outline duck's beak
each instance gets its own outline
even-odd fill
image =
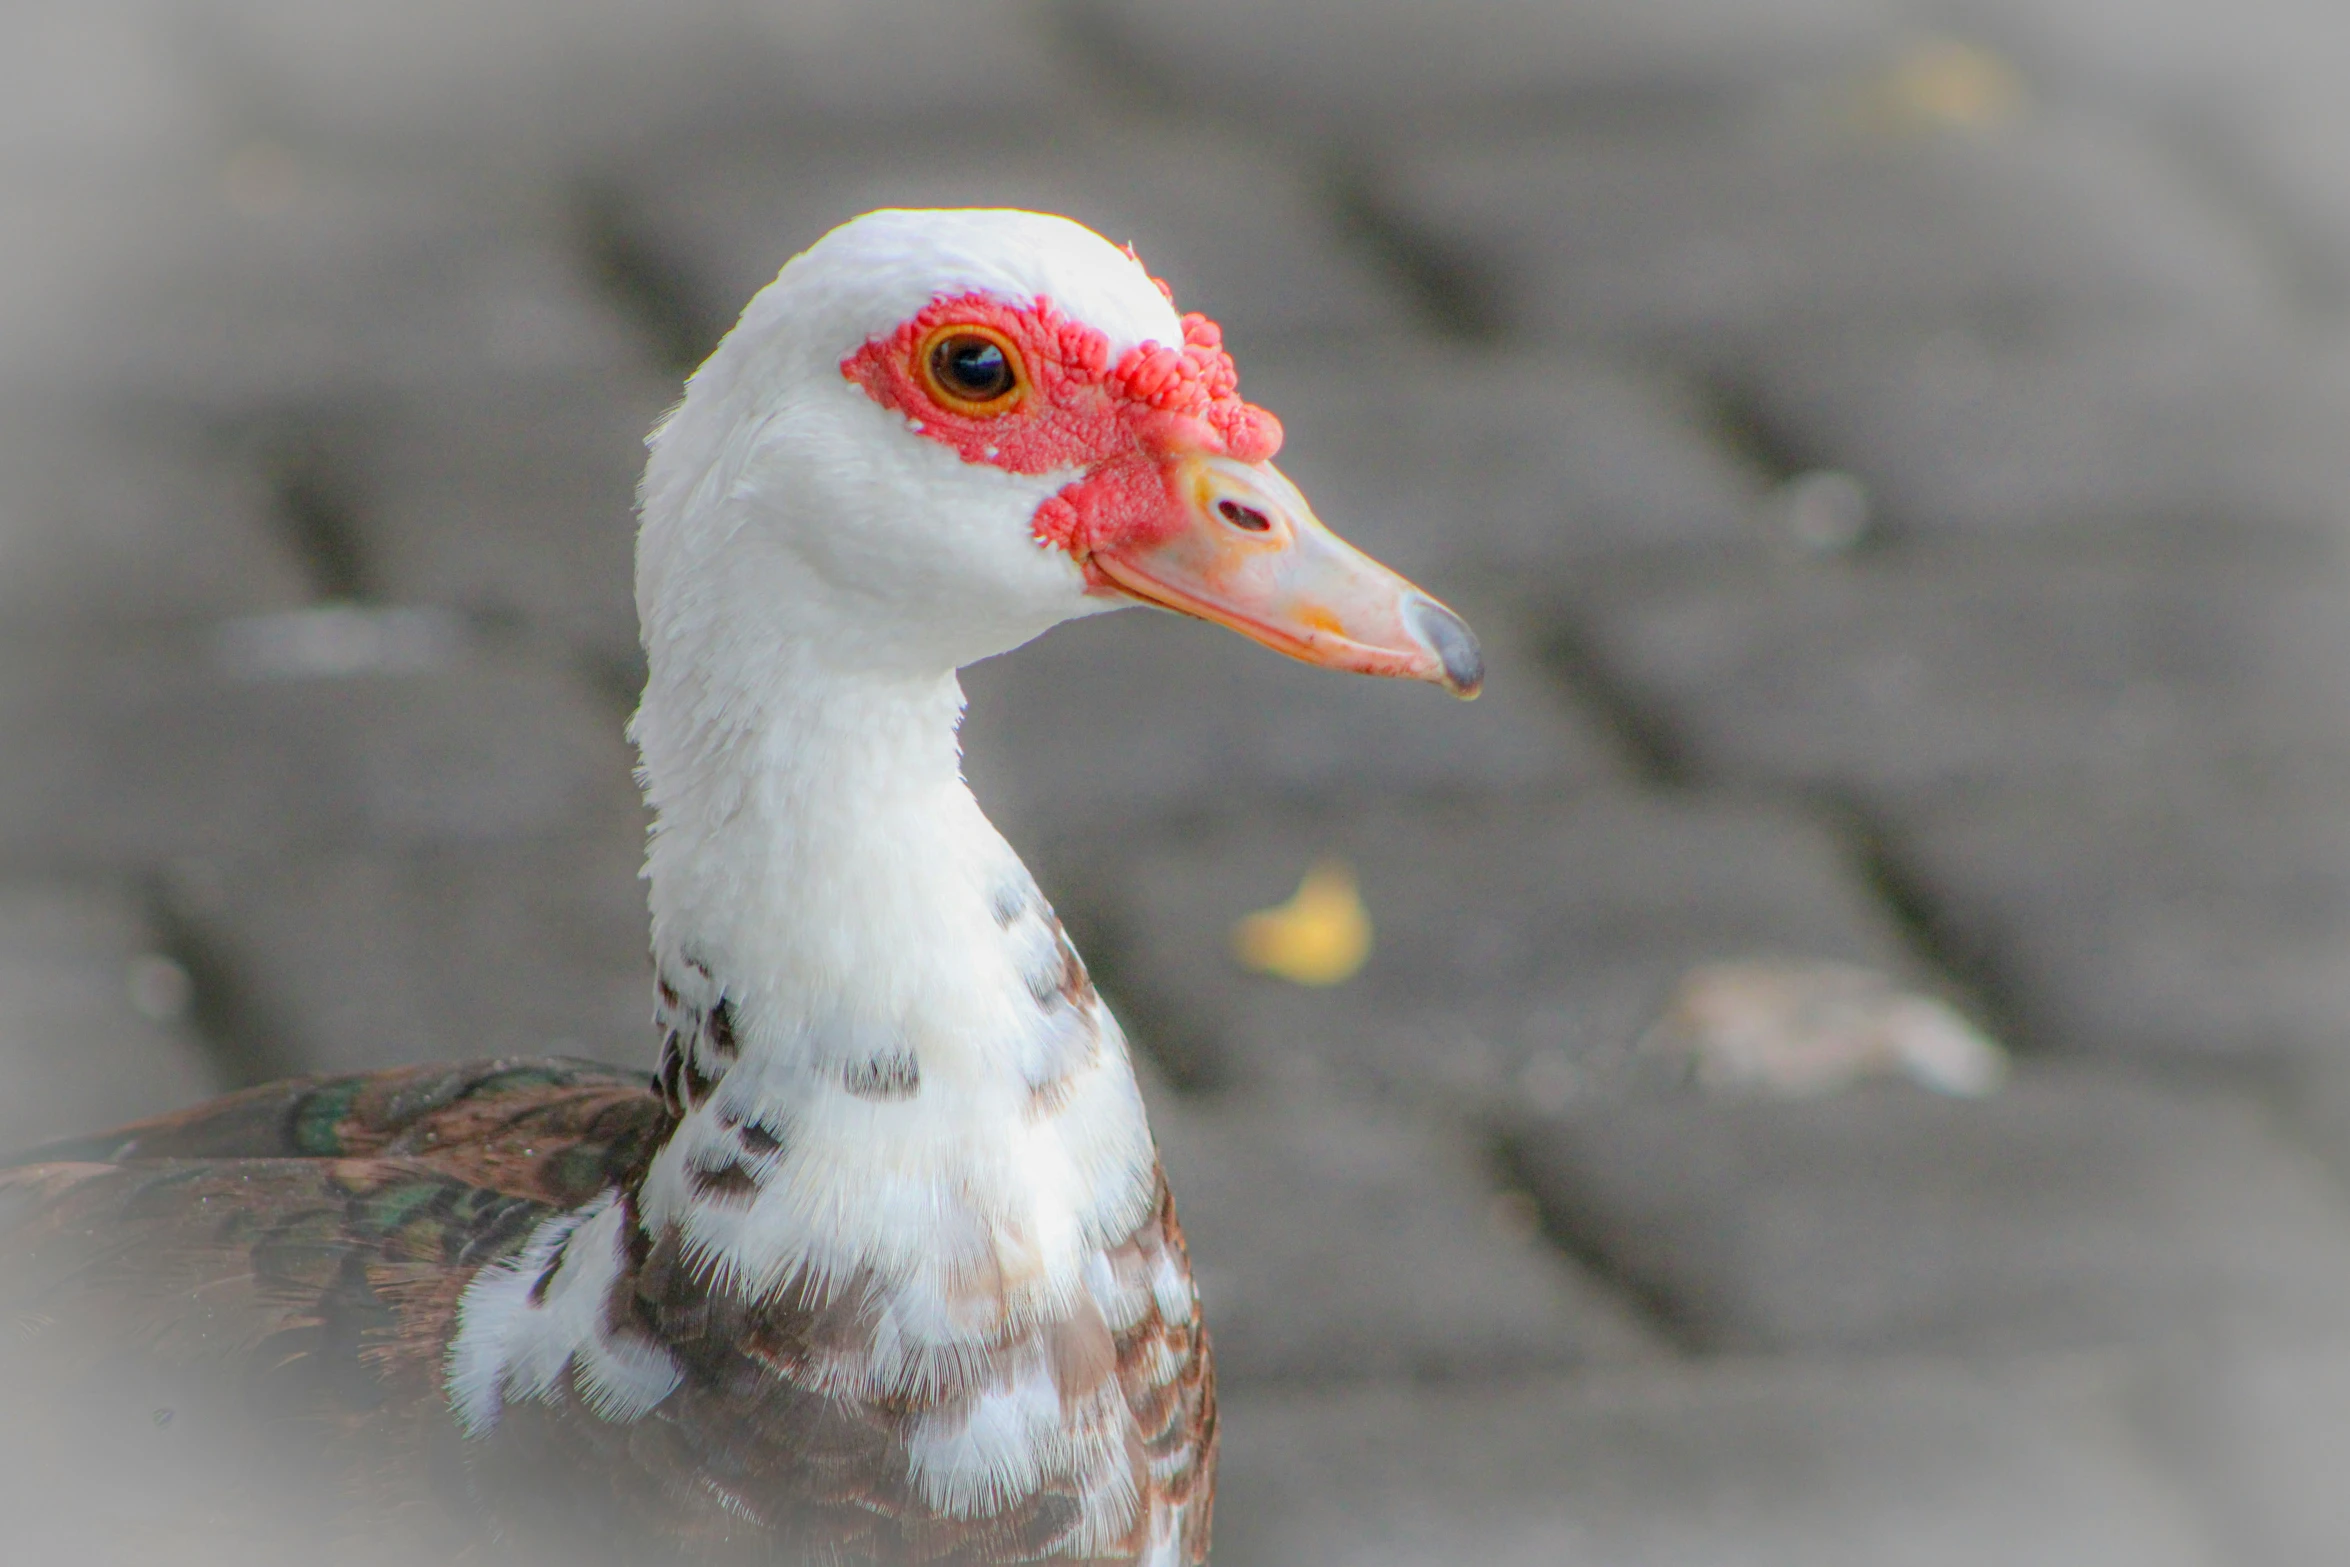
[[[1173,459],[1162,470],[1173,512],[1164,528],[1143,529],[1125,541],[1095,546],[1089,561],[1097,576],[1128,597],[1215,622],[1299,660],[1337,669],[1430,681],[1464,698],[1476,697],[1484,675],[1478,640],[1459,616],[1403,578],[1342,541],[1318,520],[1298,489],[1269,462],[1245,462],[1223,456],[1187,455]]]

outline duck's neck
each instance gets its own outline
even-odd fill
[[[656,823],[648,865],[665,1038],[663,1080],[682,1118],[638,1195],[644,1225],[677,1230],[687,1252],[747,1289],[779,1288],[806,1274],[875,1279],[945,1298],[975,1279],[993,1280],[994,1315],[1067,1297],[1087,1252],[1127,1233],[1150,1200],[1153,1157],[1122,1040],[1034,883],[961,782],[955,733],[962,697],[952,672],[845,671],[786,644],[759,661],[757,679],[715,689],[699,660],[658,658],[636,729]]]

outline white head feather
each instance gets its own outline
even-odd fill
[[[675,638],[691,638],[697,664],[725,654],[736,637],[755,658],[771,638],[795,639],[842,665],[940,673],[1014,647],[1064,619],[1101,610],[1065,554],[1037,547],[1031,532],[1036,507],[1073,475],[1024,476],[960,459],[842,377],[841,360],[943,296],[981,293],[1021,306],[1042,298],[1108,336],[1113,357],[1142,342],[1182,343],[1176,311],[1136,259],[1069,219],[1020,211],[883,211],[845,223],[784,267],[688,385],[684,400],[651,436],[638,559],[638,608],[648,651],[657,658]]]

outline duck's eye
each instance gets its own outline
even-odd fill
[[[1017,353],[1013,346],[993,333],[963,327],[943,331],[929,346],[923,363],[933,391],[950,409],[971,414],[991,414],[1005,411],[1017,402],[1023,388]]]

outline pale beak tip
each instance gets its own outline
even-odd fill
[[[1437,658],[1442,670],[1442,683],[1453,695],[1471,701],[1479,695],[1484,678],[1484,659],[1476,636],[1458,615],[1431,599],[1416,594],[1407,602],[1405,619],[1415,638]]]

